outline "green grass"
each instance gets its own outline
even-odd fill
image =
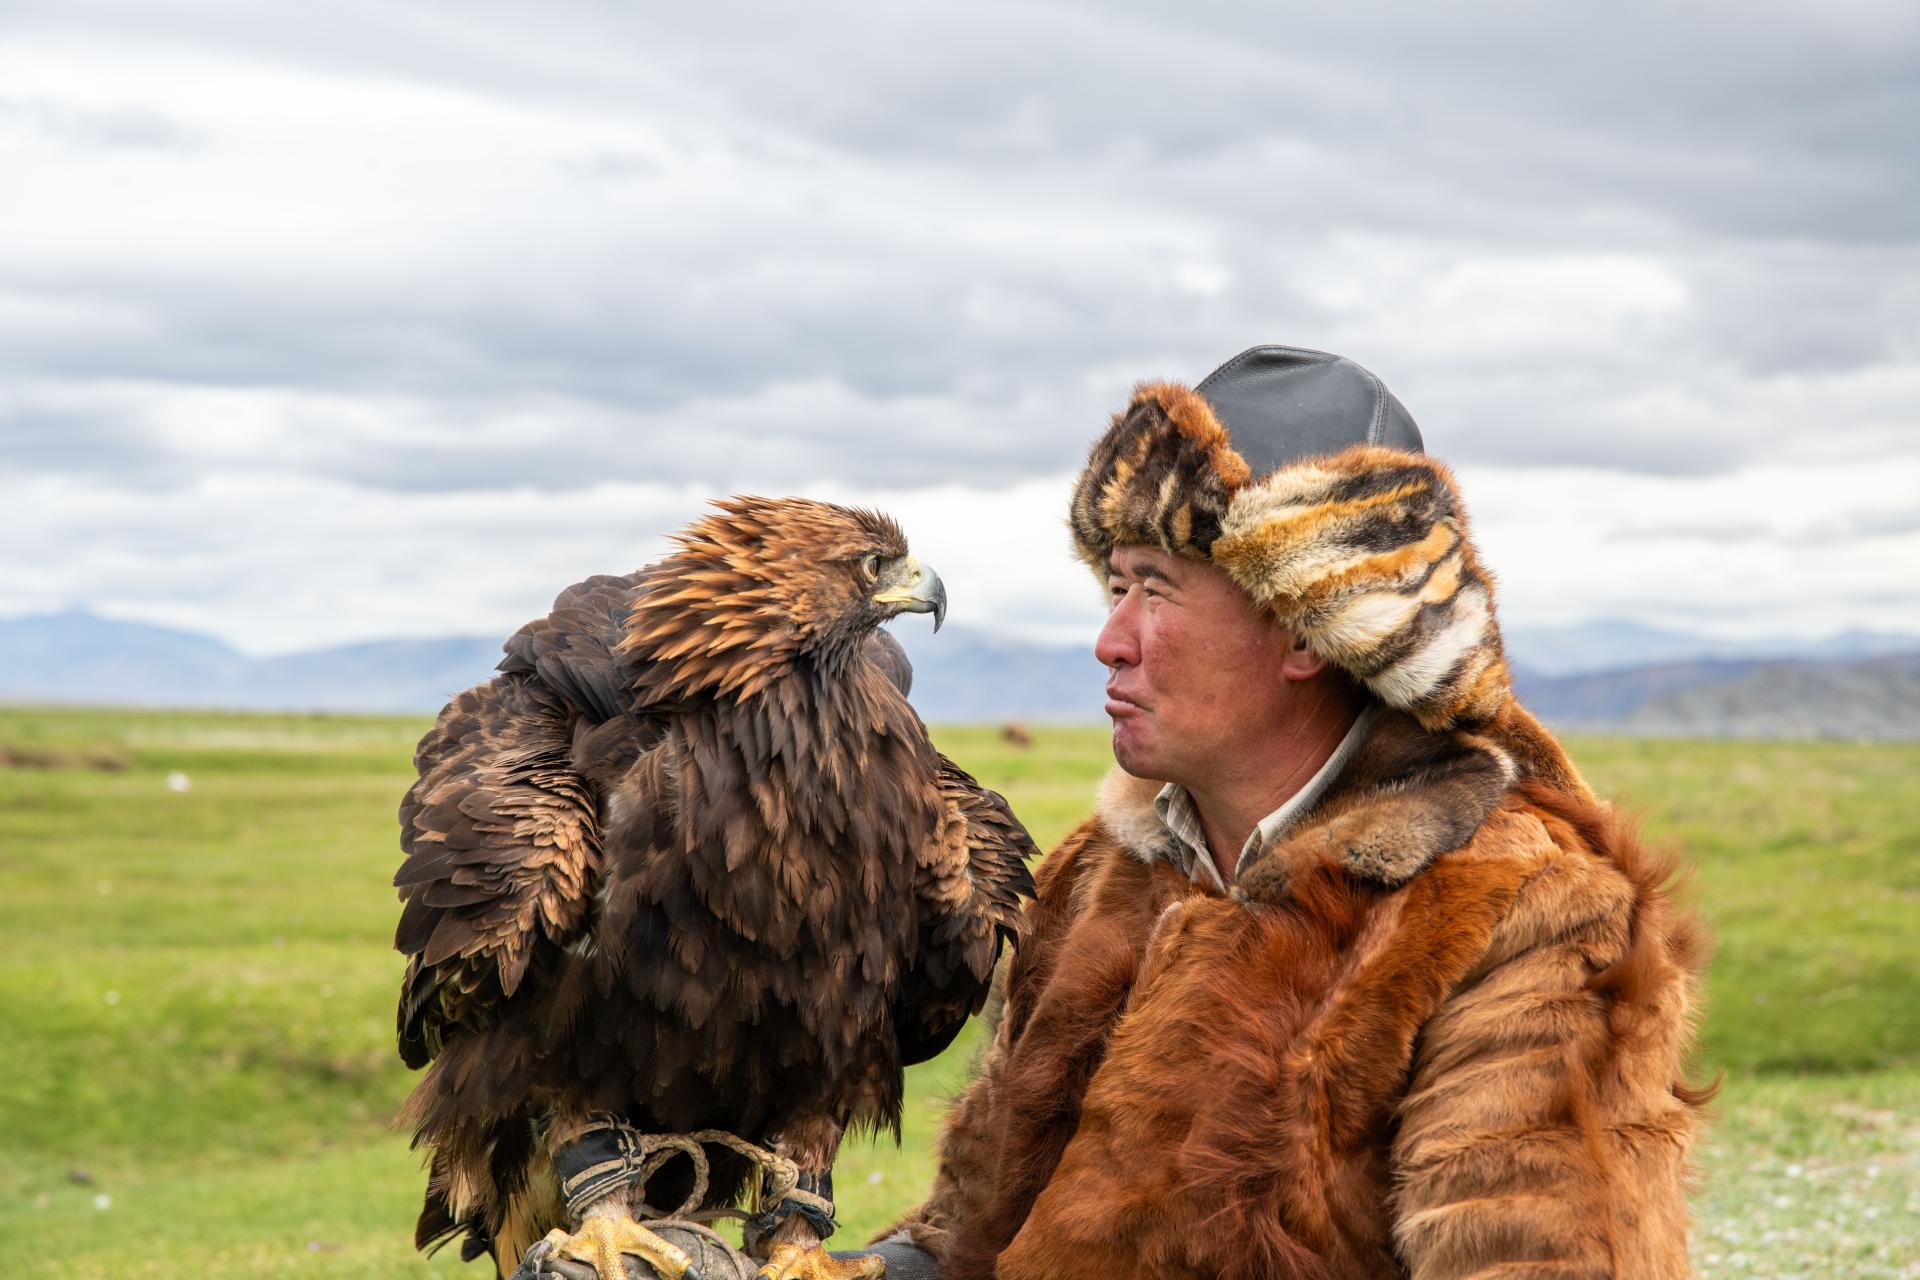
[[[483,1276],[485,1268],[417,1257],[409,1243],[421,1182],[416,1158],[386,1125],[411,1081],[393,1053],[391,1013],[401,965],[388,947],[396,906],[387,882],[398,856],[393,818],[422,720],[0,708],[0,745],[34,766],[0,769],[0,1257],[37,1256],[36,1269],[64,1277]],[[1720,936],[1701,1066],[1728,1076],[1700,1193],[1696,1259],[1705,1275],[1910,1276],[1920,1189],[1914,1116],[1920,1113],[1920,1004],[1911,940],[1920,921],[1920,748],[1583,740],[1573,748],[1597,787],[1641,810],[1651,837],[1683,843],[1696,865],[1699,904]],[[940,730],[947,751],[1009,796],[1044,846],[1082,816],[1107,757],[1103,733],[1039,729],[1033,751],[1009,749],[987,728]],[[929,1139],[974,1050],[971,1035],[941,1059],[910,1072],[905,1145],[850,1144],[835,1178],[850,1240],[919,1198],[930,1177]],[[166,786],[175,770],[192,780],[184,794]]]
[[[1819,743],[1684,742],[1604,739],[1575,742],[1576,754],[1596,788],[1639,811],[1650,839],[1679,844],[1696,872],[1699,903],[1719,938],[1703,1045],[1705,1061],[1735,1071],[1864,1071],[1920,1062],[1920,970],[1913,962],[1920,901],[1920,746]]]

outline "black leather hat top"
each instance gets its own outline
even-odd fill
[[[1235,448],[1258,478],[1299,459],[1338,452],[1354,444],[1374,444],[1422,453],[1422,436],[1409,413],[1374,374],[1349,359],[1323,352],[1285,346],[1265,345],[1251,348],[1221,365],[1194,388],[1209,403]]]

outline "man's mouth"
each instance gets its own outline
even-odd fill
[[[1113,718],[1121,718],[1141,713],[1145,708],[1110,685],[1106,689],[1107,698],[1105,705],[1106,713]]]

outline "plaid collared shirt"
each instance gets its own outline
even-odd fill
[[[1242,847],[1235,869],[1236,881],[1252,861],[1287,833],[1326,793],[1364,741],[1377,711],[1376,705],[1369,703],[1319,770],[1298,792],[1259,822]],[[1174,838],[1175,863],[1191,878],[1224,893],[1228,892],[1209,849],[1197,809],[1188,790],[1170,782],[1157,795],[1153,804],[1162,823]]]

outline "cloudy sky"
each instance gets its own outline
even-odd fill
[[[804,493],[890,508],[950,584],[956,621],[1060,638],[1090,636],[1100,599],[1066,552],[1064,495],[1087,445],[1140,377],[1197,378],[1246,345],[1273,340],[1341,351],[1380,373],[1459,472],[1511,624],[1623,615],[1732,636],[1920,626],[1920,10],[1905,0],[1580,5],[956,4],[705,6],[337,0],[322,4],[29,1],[0,9],[0,615],[70,607],[208,630],[257,653],[384,636],[505,632],[581,575],[642,564],[707,498],[736,490]]]

